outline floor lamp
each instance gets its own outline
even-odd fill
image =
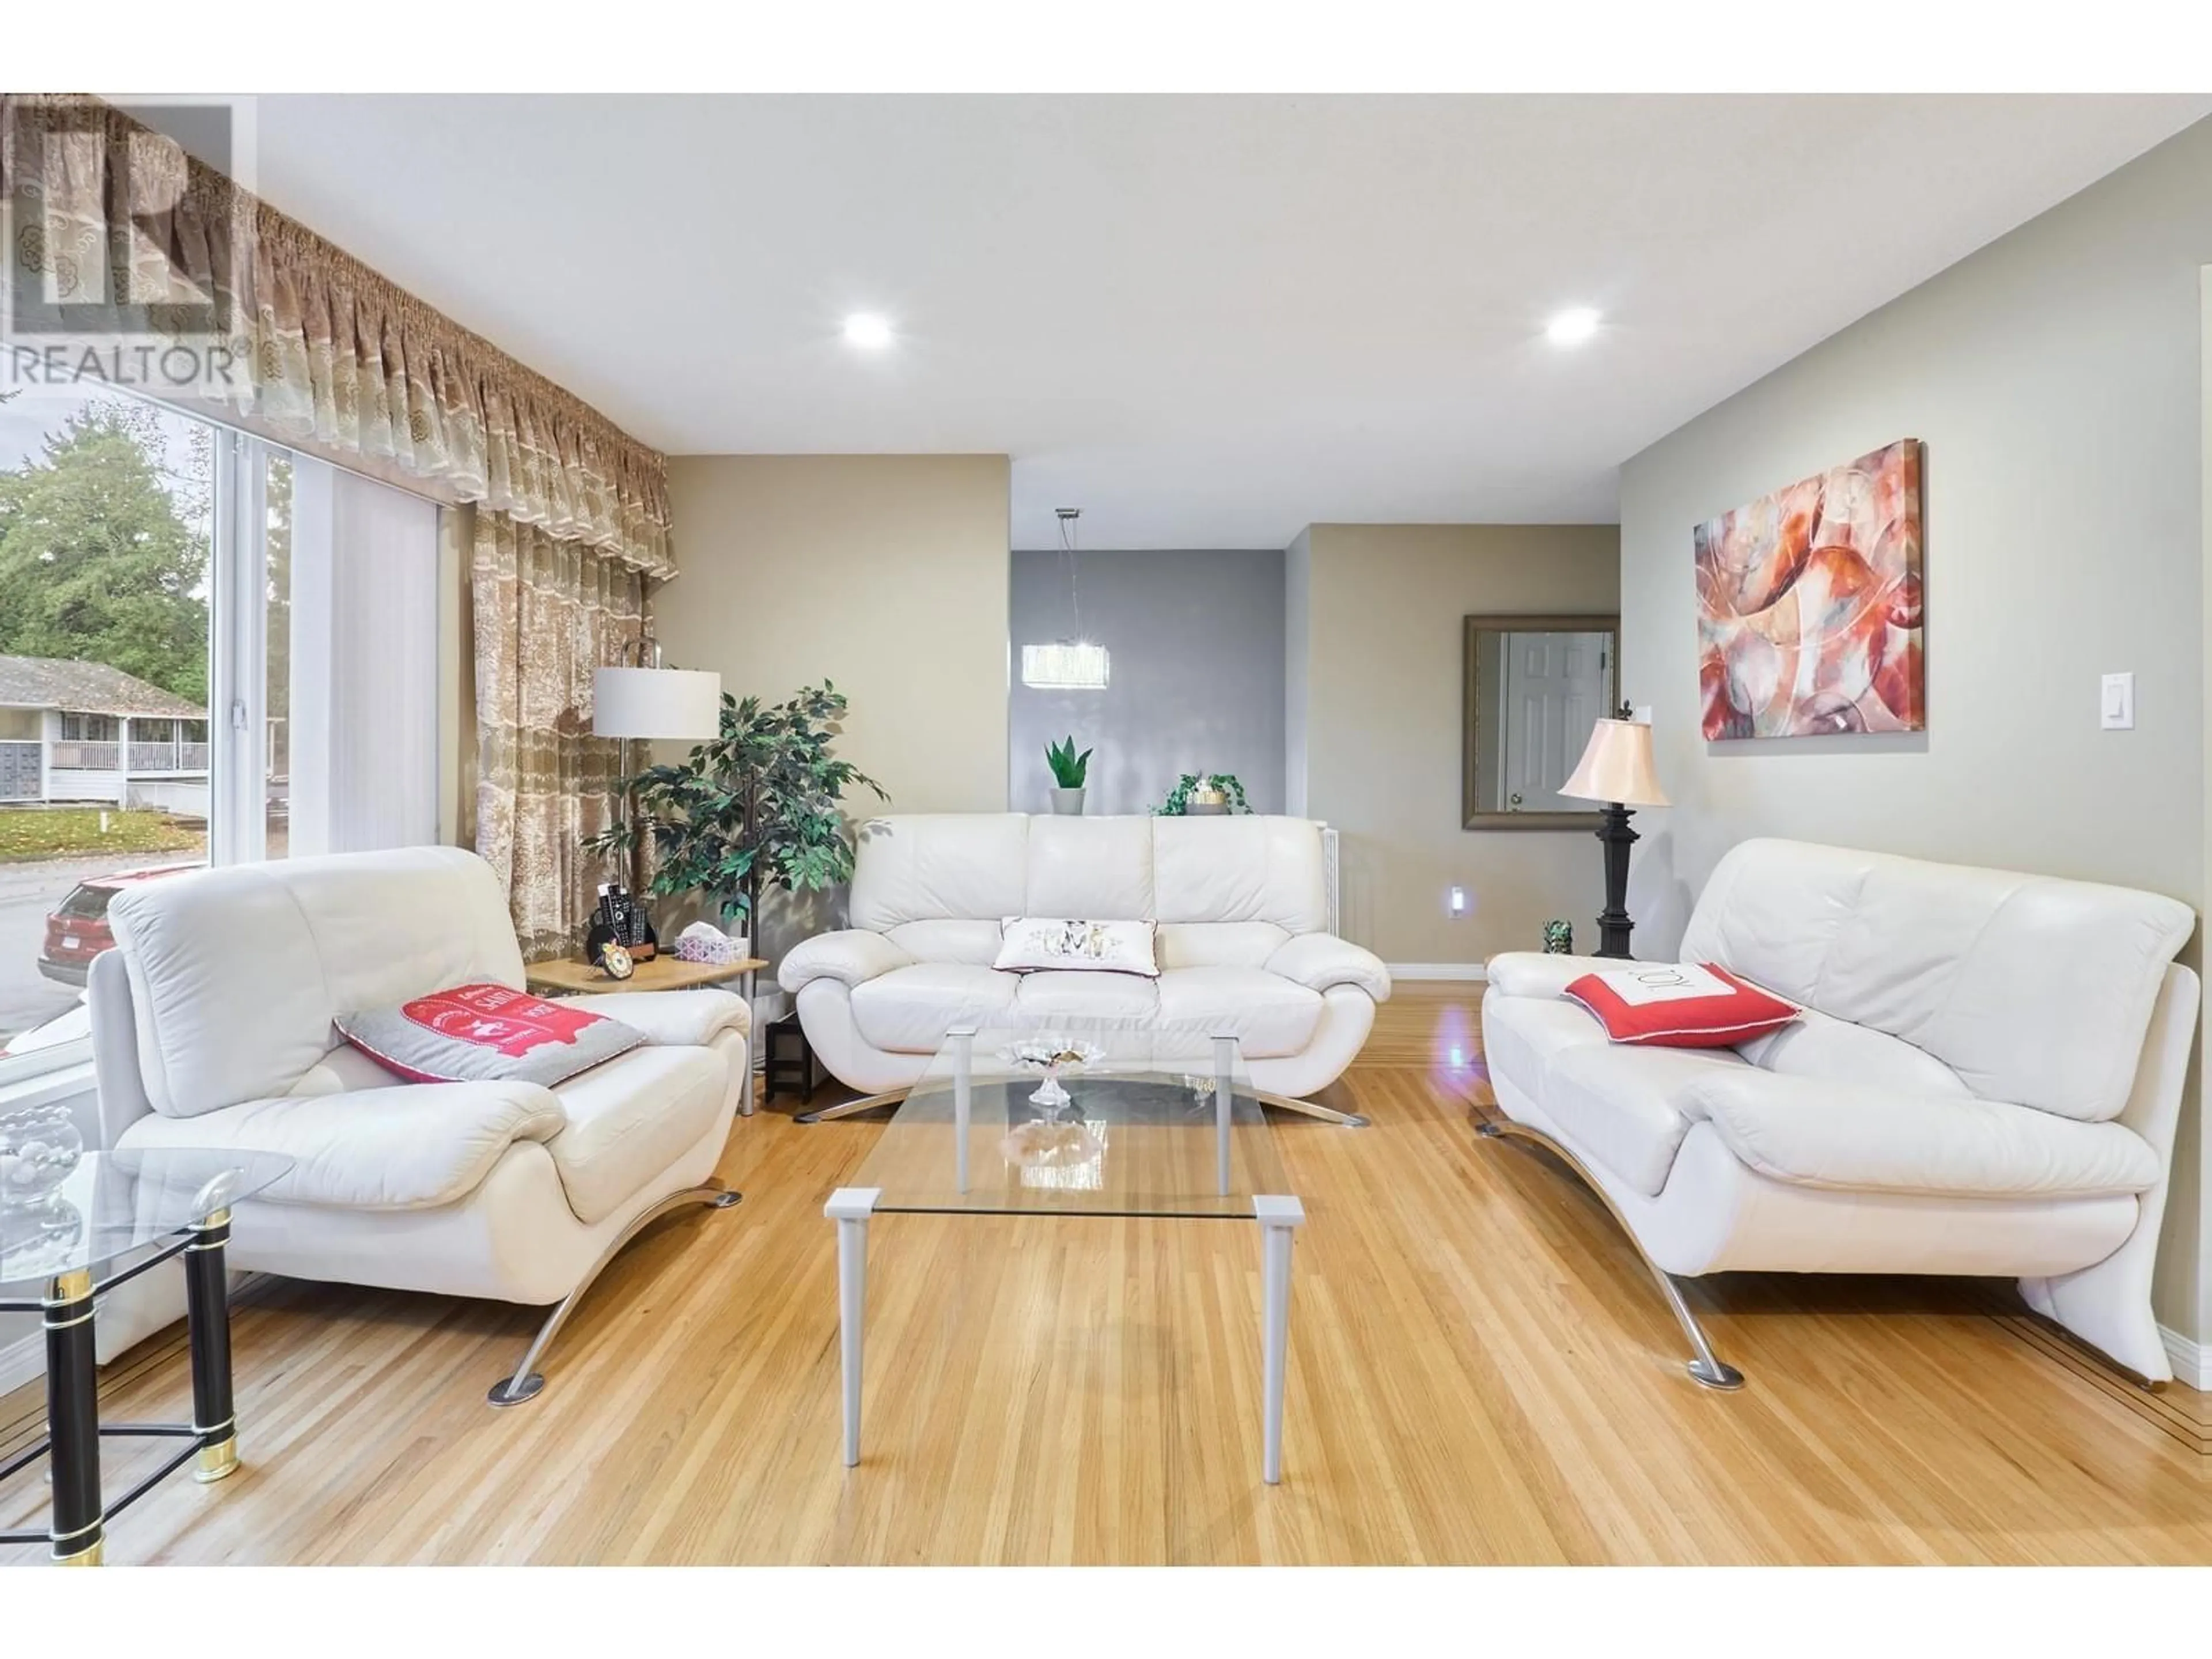
[[[656,666],[602,666],[593,670],[593,735],[621,740],[618,762],[623,772],[628,820],[633,831],[630,855],[631,894],[641,908],[645,894],[647,828],[641,821],[629,743],[658,739],[702,742],[720,736],[722,685],[719,673]],[[642,649],[657,659],[659,647],[649,645]]]
[[[1595,721],[1590,740],[1575,771],[1558,792],[1562,795],[1601,802],[1602,810],[1596,835],[1605,848],[1605,907],[1597,919],[1601,934],[1598,957],[1628,959],[1633,923],[1625,909],[1630,848],[1639,837],[1630,825],[1632,807],[1669,805],[1656,778],[1650,726],[1626,719],[1602,718]]]

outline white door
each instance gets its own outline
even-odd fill
[[[1594,722],[1605,710],[1610,637],[1603,633],[1541,633],[1509,634],[1504,703],[1509,721],[1505,772],[1506,811],[1543,811],[1588,810],[1586,804],[1558,794],[1587,745]]]

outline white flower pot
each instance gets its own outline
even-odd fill
[[[1059,816],[1079,816],[1083,815],[1085,790],[1082,787],[1068,788],[1054,787],[1050,791],[1053,813]]]

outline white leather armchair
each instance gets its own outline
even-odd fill
[[[1372,953],[1333,935],[1322,826],[1304,819],[1266,816],[1066,817],[963,814],[887,816],[862,825],[851,890],[850,927],[807,939],[784,956],[778,970],[817,1056],[842,1083],[871,1096],[911,1087],[954,1026],[1019,1018],[1203,1030],[1237,1036],[1255,1089],[1289,1099],[1309,1096],[1333,1083],[1358,1052],[1391,986],[1386,968]],[[1157,921],[1158,980],[1121,973],[994,970],[1004,919],[1021,915]]]
[[[749,1012],[741,999],[717,991],[592,995],[580,1004],[641,1029],[647,1044],[550,1088],[518,1082],[407,1083],[336,1037],[333,1017],[471,981],[525,987],[524,966],[496,878],[472,853],[433,847],[213,869],[118,895],[110,912],[117,947],[94,961],[88,993],[103,1138],[113,1147],[197,1146],[280,1152],[295,1160],[287,1177],[236,1211],[229,1259],[242,1270],[555,1307],[514,1372],[492,1389],[494,1404],[520,1404],[544,1386],[537,1362],[601,1267],[648,1221],[684,1205],[731,1206],[738,1196],[709,1182],[749,1079]],[[133,1299],[120,1292],[101,1310],[103,1359],[182,1314],[180,1286],[156,1282]]]
[[[1638,1245],[1695,1352],[1690,1372],[1707,1386],[1734,1387],[1741,1376],[1716,1358],[1672,1279],[1736,1269],[2016,1276],[2027,1303],[2147,1380],[2169,1379],[2172,1366],[2150,1310],[2150,1278],[2200,992],[2197,975],[2171,960],[2195,928],[2195,914],[2176,900],[2130,890],[1768,839],[1740,844],[1715,868],[1682,939],[1680,959],[1719,965],[1806,1007],[1801,1021],[1734,1051],[1616,1047],[1593,1016],[1560,994],[1571,979],[1620,963],[1513,952],[1492,960],[1482,1010],[1486,1054],[1505,1132],[1541,1140],[1597,1188]]]

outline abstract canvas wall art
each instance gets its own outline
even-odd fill
[[[1922,446],[1907,439],[1801,482],[1698,526],[1693,534],[1698,613],[1700,696],[1706,739],[1917,731],[1925,726],[1923,617]]]

